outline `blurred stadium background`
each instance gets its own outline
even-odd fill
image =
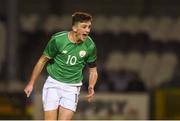
[[[0,119],[43,119],[41,97],[41,90],[44,82],[47,76],[45,69],[37,81],[33,95],[28,99],[24,95],[23,90],[29,78],[34,65],[37,61],[49,39],[52,34],[58,31],[71,29],[71,14],[76,11],[86,11],[92,13],[94,18],[91,36],[97,45],[98,51],[98,64],[99,78],[97,83],[95,100],[92,104],[88,104],[83,96],[87,93],[87,69],[84,70],[84,80],[77,112],[75,116],[75,119],[136,119],[180,119],[180,60],[179,56],[180,50],[180,0],[84,0],[4,0],[0,0]]]

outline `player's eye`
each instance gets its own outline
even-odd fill
[[[85,28],[88,26],[84,25],[81,27],[85,29]]]
[[[91,26],[88,26],[89,29],[91,29]]]

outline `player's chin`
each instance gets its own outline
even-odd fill
[[[83,43],[86,39],[87,38],[81,40]]]
[[[83,41],[85,41],[87,37],[88,36],[82,36],[81,39]]]

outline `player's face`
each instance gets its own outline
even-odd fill
[[[81,22],[80,24],[80,22],[76,24],[73,30],[76,32],[76,37],[78,42],[80,42],[85,41],[85,40],[90,32],[91,28],[91,21],[86,21],[88,22]]]

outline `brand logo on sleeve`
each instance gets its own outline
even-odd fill
[[[67,50],[63,50],[62,53],[65,54],[67,53]]]
[[[79,56],[82,57],[84,57],[86,55],[86,51],[82,50],[79,52]]]

